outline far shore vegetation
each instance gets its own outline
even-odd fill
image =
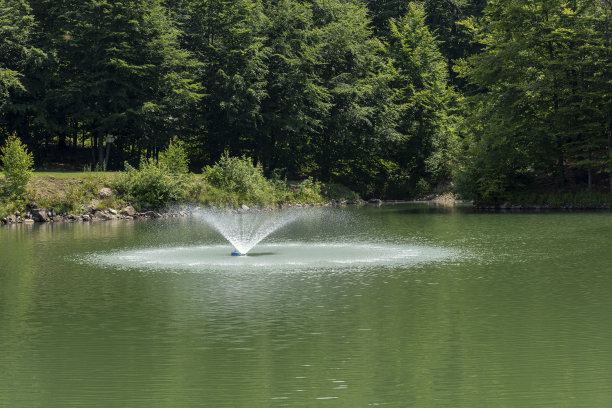
[[[523,204],[540,207],[604,208],[612,206],[612,2],[595,0],[423,0],[419,1],[343,0],[178,0],[64,0],[0,0],[0,146],[4,146],[0,194],[0,214],[10,214],[36,205],[70,213],[88,205],[157,208],[180,202],[224,206],[317,202],[341,199],[407,200],[445,193],[484,206]],[[100,200],[98,189],[110,188],[113,194]]]
[[[158,160],[142,160],[138,170],[126,163],[126,170],[119,172],[85,171],[81,172],[33,172],[31,167],[33,161],[32,156],[18,139],[13,137],[8,139],[0,154],[1,169],[0,178],[0,218],[18,212],[24,214],[28,208],[45,208],[56,212],[77,214],[87,212],[90,207],[101,210],[118,209],[131,204],[136,210],[159,209],[179,204],[192,204],[212,207],[235,208],[246,204],[259,207],[272,207],[284,204],[315,204],[330,200],[353,201],[360,199],[356,193],[341,185],[323,184],[310,178],[297,182],[288,181],[278,176],[265,178],[261,169],[248,157],[232,157],[226,152],[216,164],[206,167],[200,175],[189,172],[187,154],[181,143],[175,140],[161,153]],[[110,189],[110,194],[100,195],[101,189]]]

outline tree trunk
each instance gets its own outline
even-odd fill
[[[560,186],[564,186],[566,182],[565,172],[564,161],[564,155],[562,150],[560,150],[558,161],[559,180]]]
[[[589,194],[593,194],[593,186],[592,167],[592,152],[590,148],[589,148],[588,152],[589,166],[587,174],[588,178],[588,188]]]
[[[90,133],[91,137],[91,144],[92,162],[92,166],[93,166],[92,170],[95,169],[96,163],[96,158],[95,149],[97,145],[97,136],[96,132],[92,132]]]
[[[62,131],[63,132],[59,134],[58,139],[58,148],[62,150],[66,148],[66,142],[67,138],[66,133]]]
[[[612,127],[608,127],[608,144],[607,149],[608,147],[609,164],[608,162],[609,170],[609,184],[611,194],[612,192]]]
[[[75,150],[78,146],[78,122],[74,121],[73,124],[72,131],[73,129],[72,136],[72,145]]]
[[[98,132],[98,143],[99,141],[98,150],[98,164],[100,168],[100,170],[105,170],[104,167],[104,134],[100,132]]]
[[[104,165],[104,170],[107,170],[108,168],[109,157],[111,148],[112,142],[107,141],[106,147],[106,151]]]

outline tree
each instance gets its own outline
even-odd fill
[[[366,8],[358,3],[346,3],[341,1],[315,2],[315,21],[319,26],[317,34],[320,39],[320,57],[325,63],[320,66],[319,75],[330,96],[329,115],[325,117],[322,130],[317,136],[315,144],[315,157],[320,167],[320,177],[324,180],[333,179],[349,185],[367,196],[384,194],[385,184],[380,181],[382,162],[387,158],[389,139],[395,136],[394,117],[391,105],[392,92],[389,86],[389,68],[384,62],[384,47],[371,30]]]
[[[34,70],[41,68],[41,64],[46,56],[40,49],[36,47],[34,39],[35,23],[34,17],[28,3],[24,0],[0,0],[0,117],[8,134],[16,129],[13,122],[11,112],[15,111],[14,106],[16,100],[28,93],[28,74]]]
[[[569,4],[560,0],[532,1],[500,0],[489,3],[482,21],[468,20],[463,24],[473,31],[477,39],[484,48],[482,53],[470,57],[458,66],[458,73],[477,90],[467,98],[466,110],[469,133],[466,159],[463,174],[474,197],[492,201],[504,199],[511,191],[525,185],[529,178],[538,175],[556,174],[559,186],[566,185],[568,165],[575,169],[586,169],[590,179],[599,166],[594,159],[605,150],[605,130],[610,107],[610,60],[601,25],[595,23],[600,17],[598,10],[602,3],[587,1],[576,1]]]
[[[316,37],[312,8],[309,4],[292,0],[282,0],[268,5],[266,11],[269,21],[266,33],[266,46],[269,50],[267,61],[268,70],[265,77],[266,87],[266,96],[262,103],[262,115],[263,121],[257,141],[260,149],[258,159],[269,169],[282,168],[294,175],[311,171],[316,167],[312,150],[313,138],[322,128],[322,120],[329,112],[329,93],[317,73],[318,67],[323,64],[319,51],[320,44]]]
[[[136,145],[138,153],[143,146],[151,153],[164,146],[170,138],[175,119],[172,113],[181,100],[197,98],[199,89],[194,83],[190,72],[193,68],[189,53],[179,48],[178,41],[179,33],[158,0],[92,1],[65,0],[60,7],[49,7],[55,14],[53,45],[57,53],[60,67],[57,73],[62,83],[55,95],[66,102],[65,110],[68,116],[83,124],[93,136],[93,147],[97,147],[97,162],[103,168],[108,164],[105,158],[105,141],[107,153],[112,141],[123,147]],[[42,0],[40,6],[44,8],[46,0]],[[109,134],[116,136],[110,139]]]
[[[197,75],[207,91],[197,108],[197,115],[201,120],[201,127],[205,130],[194,135],[195,148],[206,162],[214,161],[226,148],[238,153],[254,149],[255,135],[262,121],[261,114],[261,103],[265,96],[266,50],[264,33],[267,22],[261,2],[257,0],[191,0],[183,2],[176,13],[183,31],[182,45],[194,55],[202,66]]]
[[[452,159],[456,142],[452,109],[456,99],[454,91],[448,87],[447,64],[438,47],[439,43],[426,24],[426,14],[423,5],[411,3],[404,16],[390,21],[389,43],[387,52],[393,68],[393,80],[390,85],[397,91],[394,100],[398,112],[397,129],[401,136],[401,143],[395,144],[395,159],[405,171],[408,184],[412,190],[424,190],[426,182],[430,183],[449,179]]]
[[[34,25],[34,20],[27,2],[23,0],[0,0],[0,109],[9,97],[9,92],[13,89],[23,89],[20,79],[27,64],[32,63],[35,58],[40,55],[40,51],[33,47],[30,35]]]
[[[16,136],[9,136],[4,145],[0,150],[0,161],[2,165],[0,168],[4,174],[1,187],[2,195],[12,200],[21,200],[26,194],[27,185],[32,176],[33,156]]]

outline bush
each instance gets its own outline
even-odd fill
[[[131,201],[134,206],[139,209],[146,208],[160,208],[172,203],[182,201],[186,188],[186,178],[171,172],[163,165],[161,165],[150,159],[145,159],[141,161],[140,170],[135,168],[126,163],[126,171],[121,173],[117,178],[114,184],[114,187],[118,194],[124,198]]]
[[[358,194],[347,187],[343,185],[334,183],[327,183],[322,186],[322,192],[325,198],[332,200],[356,200],[360,199]]]
[[[312,203],[318,203],[324,201],[322,195],[321,196],[322,187],[321,183],[313,180],[311,176],[301,182],[292,186],[291,192],[287,198],[288,200],[293,202]]]
[[[33,156],[16,136],[10,136],[7,140],[5,144],[0,150],[0,161],[3,163],[1,168],[4,174],[4,179],[1,180],[0,191],[6,198],[13,200],[20,200],[25,197],[27,185],[32,176]]]
[[[159,158],[159,165],[164,167],[173,174],[187,174],[189,170],[189,161],[187,153],[182,142],[175,139],[170,142],[170,143],[166,150],[160,153]]]
[[[208,193],[210,201],[218,201],[223,204],[230,204],[234,205],[242,203],[250,203],[264,205],[268,205],[274,203],[276,199],[275,189],[264,176],[261,168],[253,165],[251,159],[245,156],[239,157],[230,157],[228,152],[226,151],[215,165],[204,168],[204,172],[205,178],[210,186],[208,188]]]

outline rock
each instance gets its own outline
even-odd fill
[[[31,209],[31,213],[32,219],[37,222],[48,222],[49,220],[46,209],[39,208],[37,209]]]
[[[149,218],[161,218],[161,214],[157,213],[153,211],[148,211],[144,213],[144,217],[145,216]]]
[[[129,206],[124,207],[120,212],[122,215],[133,216],[136,214],[136,210],[131,205],[127,205]]]
[[[33,224],[34,222],[34,220],[32,219],[24,219],[23,223],[28,224]]]
[[[247,205],[243,204],[242,203],[241,208],[242,210],[246,211],[250,210],[250,209]]]
[[[82,216],[82,220],[85,222],[87,222],[91,220],[91,219],[90,215],[86,214]]]
[[[99,189],[98,196],[101,198],[106,198],[111,196],[112,195],[112,191],[110,188],[106,187]]]
[[[8,222],[7,218],[5,217],[1,219],[0,218],[0,223],[3,224],[7,224]]]
[[[15,211],[14,214],[16,217],[20,217],[21,215],[22,214],[18,211]]]
[[[383,203],[381,199],[379,199],[373,198],[369,200],[368,203],[379,206]]]
[[[114,209],[109,209],[109,211],[108,209],[109,213],[116,216],[119,213]]]

